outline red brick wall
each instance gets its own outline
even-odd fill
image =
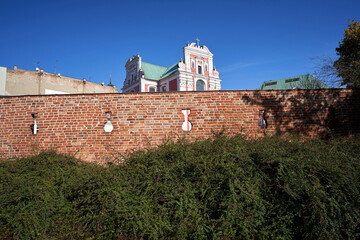
[[[36,96],[0,97],[0,159],[29,155],[40,149],[56,149],[61,152],[75,154],[83,159],[91,161],[97,159],[111,158],[115,152],[124,153],[131,150],[149,146],[156,146],[168,138],[191,137],[207,138],[212,136],[213,131],[227,130],[228,134],[244,133],[253,138],[273,134],[284,134],[293,132],[312,137],[327,135],[329,128],[333,132],[341,134],[360,133],[360,90],[340,89],[330,90],[300,90],[278,91],[219,91],[197,92],[170,92],[119,94],[103,94]],[[180,110],[191,109],[189,119],[192,125],[192,130],[188,132],[183,131],[181,127],[185,117]],[[266,110],[265,117],[269,125],[265,130],[258,128],[259,112],[262,108]],[[30,125],[34,123],[30,113],[38,113],[37,123],[41,131],[36,135],[31,134]],[[107,119],[105,113],[111,111],[111,119],[114,129],[112,133],[104,133],[104,126]]]

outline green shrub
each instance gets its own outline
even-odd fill
[[[126,157],[124,164],[105,167],[81,162],[71,157],[49,152],[26,158],[0,162],[0,232],[6,237],[17,239],[359,239],[359,214],[360,197],[359,190],[360,168],[359,164],[360,148],[360,137],[333,139],[326,142],[318,140],[304,141],[271,137],[254,141],[246,140],[239,136],[230,138],[219,135],[212,139],[191,143],[180,141],[176,143],[168,143],[155,149],[135,152]]]

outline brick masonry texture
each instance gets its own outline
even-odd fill
[[[308,137],[326,137],[330,132],[343,135],[360,133],[360,90],[342,89],[322,90],[253,91],[218,91],[196,92],[177,92],[113,94],[56,95],[0,97],[0,159],[31,155],[40,150],[55,149],[60,152],[74,155],[88,161],[105,161],[110,160],[119,153],[123,153],[147,147],[154,147],[170,139],[186,138],[193,139],[205,139],[224,129],[230,135],[241,133],[250,138],[258,138],[267,135],[296,133]],[[192,130],[188,132],[182,130],[182,125],[184,121],[183,109],[190,109],[189,121],[192,125]],[[33,122],[32,113],[38,113],[37,121],[40,131],[36,136],[31,133],[30,126]],[[111,133],[104,133],[104,125],[107,121],[106,112],[111,112],[111,119],[114,129]],[[265,110],[265,118],[268,124],[266,129],[258,128],[259,110]]]

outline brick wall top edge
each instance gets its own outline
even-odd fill
[[[51,97],[59,97],[80,96],[91,96],[114,95],[135,95],[133,96],[140,95],[167,95],[171,94],[171,95],[194,94],[203,94],[226,93],[237,93],[235,92],[241,93],[245,93],[249,92],[256,93],[269,93],[278,92],[276,93],[284,92],[295,93],[295,92],[299,93],[308,92],[358,92],[360,95],[360,89],[332,88],[334,89],[308,89],[292,90],[294,89],[286,90],[225,90],[203,91],[184,91],[162,92],[150,92],[152,93],[147,92],[135,93],[93,93],[71,94],[60,94],[38,95],[22,95],[10,96],[0,95],[0,99],[3,98],[18,98],[29,97],[33,98],[46,97],[44,98]]]

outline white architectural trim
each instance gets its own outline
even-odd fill
[[[6,89],[6,78],[7,68],[5,67],[0,67],[0,95],[5,95]]]
[[[45,95],[61,94],[71,94],[67,92],[57,91],[58,90],[45,89]]]

